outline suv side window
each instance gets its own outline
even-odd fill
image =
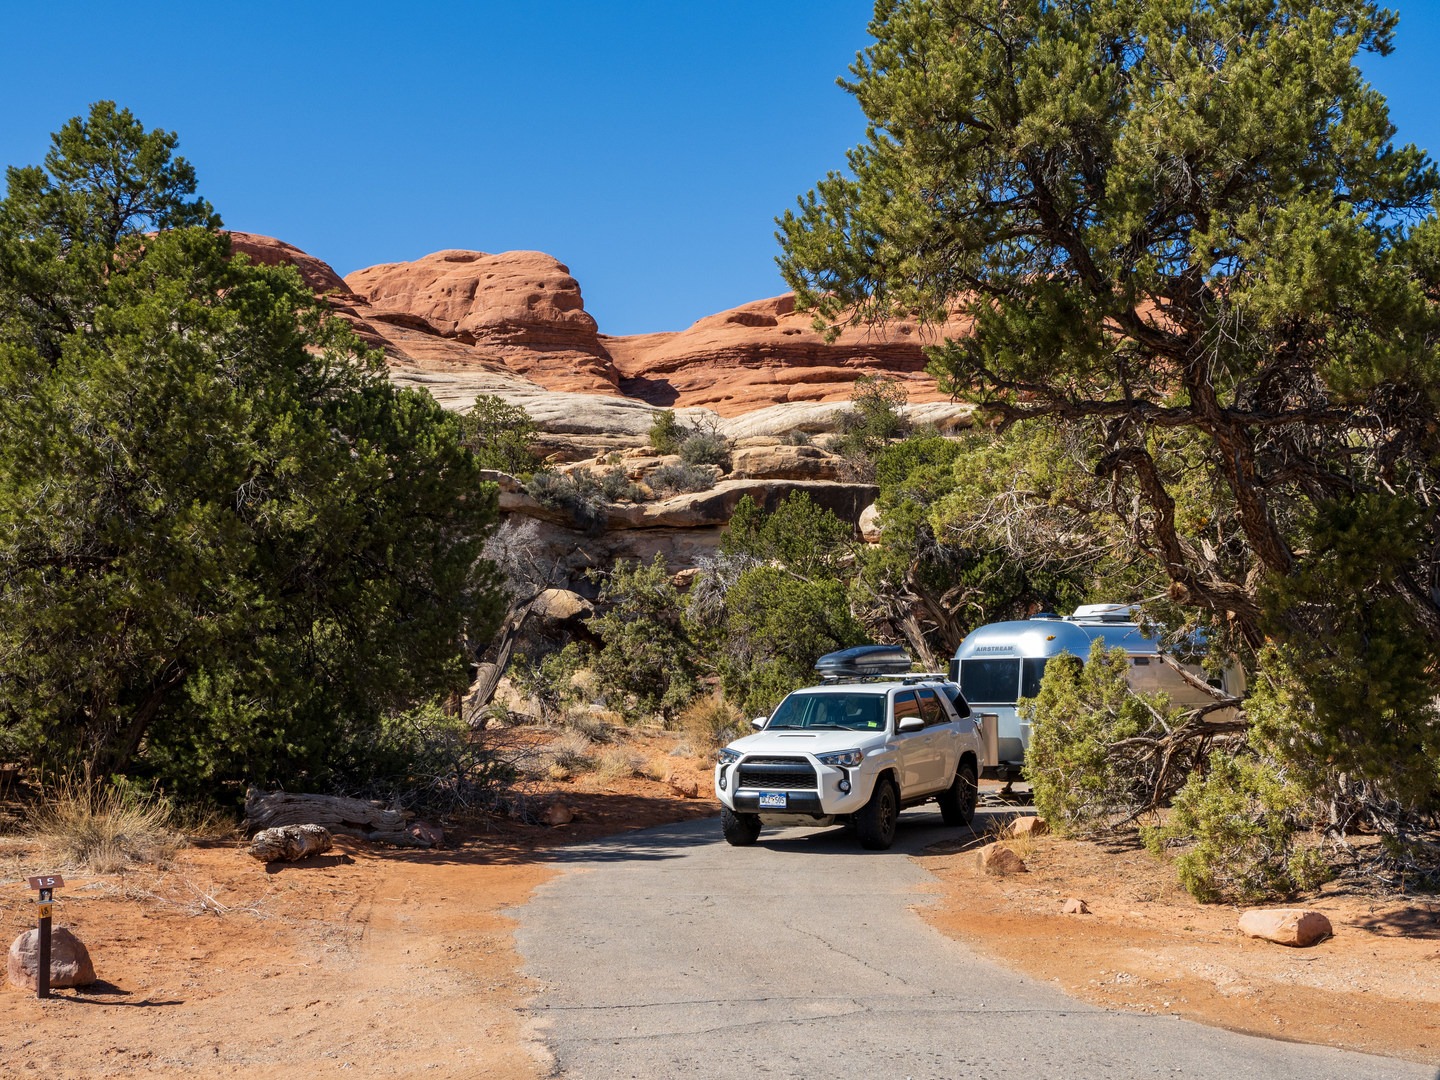
[[[947,718],[942,707],[939,703],[933,690],[921,688],[917,691],[922,715],[927,726],[932,726],[945,722]]]
[[[907,717],[923,717],[914,691],[905,691],[895,694],[893,709],[895,726],[894,730],[898,734],[900,722]]]

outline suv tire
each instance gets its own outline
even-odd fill
[[[886,777],[878,781],[869,802],[853,816],[861,845],[868,850],[886,850],[893,844],[899,811],[898,797],[893,783]]]
[[[950,787],[940,794],[937,799],[944,824],[951,826],[969,826],[973,820],[978,800],[978,788],[975,767],[967,761],[961,764]]]
[[[725,839],[731,846],[748,846],[755,844],[761,829],[761,824],[757,814],[738,813],[728,808],[722,808],[721,816],[722,822],[722,831]]]

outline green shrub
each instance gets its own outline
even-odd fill
[[[709,469],[699,466],[684,464],[671,464],[658,467],[649,474],[648,481],[652,489],[658,494],[676,494],[707,490],[715,485],[715,476]]]
[[[613,503],[622,501],[639,502],[644,500],[643,493],[639,486],[631,481],[625,471],[619,468],[611,468],[600,474],[598,480],[600,492],[606,500]]]
[[[722,622],[708,628],[707,637],[714,643],[710,659],[717,665],[726,695],[741,706],[748,718],[768,714],[788,692],[814,681],[813,663],[825,653],[869,641],[866,631],[850,611],[844,584],[834,579],[803,580],[785,569],[766,565],[744,570],[724,596]]]
[[[691,698],[695,680],[691,644],[682,628],[683,601],[658,553],[649,565],[622,560],[604,577],[599,599],[603,614],[588,619],[588,626],[605,644],[594,658],[593,671],[615,707],[630,719],[657,713],[670,717]]]
[[[524,407],[509,404],[499,396],[486,394],[477,397],[471,410],[459,417],[461,441],[476,457],[482,467],[499,470],[519,476],[529,474],[541,467],[541,461],[532,448],[539,429]]]
[[[673,410],[664,410],[657,413],[649,431],[649,441],[652,448],[663,454],[678,453],[688,434],[688,430],[680,423]]]
[[[578,469],[566,473],[542,472],[534,474],[526,484],[526,491],[542,505],[567,512],[577,524],[586,529],[598,529],[605,520],[605,497],[600,484],[589,470]]]
[[[682,444],[679,452],[683,462],[689,465],[713,465],[727,471],[731,464],[731,453],[729,441],[717,432],[695,431]]]
[[[388,804],[424,813],[441,815],[494,804],[515,774],[507,748],[500,747],[489,733],[472,728],[459,714],[448,711],[436,702],[387,718],[368,757],[377,764],[361,789],[366,796],[381,798]]]
[[[514,656],[508,671],[509,676],[522,693],[540,703],[542,718],[559,723],[571,706],[577,704],[582,696],[575,686],[575,676],[588,666],[593,656],[583,642],[570,642],[562,648],[535,659],[519,653]]]
[[[804,577],[839,577],[843,564],[848,563],[855,546],[855,528],[829,510],[813,502],[805,491],[790,492],[773,512],[766,513],[748,494],[739,501],[721,543],[721,551],[728,555],[745,557],[752,561],[779,564]]]
[[[1245,904],[1292,897],[1298,892],[1314,889],[1330,877],[1328,865],[1317,848],[1296,848],[1295,810],[1302,799],[1266,762],[1250,757],[1236,758],[1218,751],[1212,754],[1206,774],[1194,773],[1175,800],[1169,819],[1161,826],[1141,830],[1149,850],[1159,855],[1175,845],[1189,844],[1174,860],[1179,880],[1191,895],[1204,902],[1224,901]]]
[[[1026,755],[1025,776],[1032,783],[1037,810],[1060,832],[1080,834],[1102,832],[1154,805],[1154,755],[1117,748],[1120,742],[1164,733],[1159,720],[1171,711],[1164,697],[1132,694],[1127,681],[1129,662],[1123,649],[1105,650],[1103,640],[1096,638],[1087,662],[1066,654],[1049,659],[1037,698],[1021,700],[1019,715],[1033,727]]]

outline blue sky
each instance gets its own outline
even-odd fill
[[[148,126],[175,130],[202,188],[230,227],[281,237],[344,272],[377,263],[411,259],[444,248],[545,250],[570,266],[603,332],[619,334],[679,329],[706,315],[784,290],[775,265],[774,218],[833,167],[863,135],[863,116],[835,82],[865,43],[872,0],[728,0],[726,4],[620,0],[323,5],[286,3],[63,2],[18,4],[7,16],[7,54],[0,68],[0,164],[38,164],[47,150],[49,133],[97,99],[113,98]],[[1370,80],[1388,96],[1400,138],[1440,154],[1436,61],[1440,56],[1440,5],[1431,0],[1398,0],[1401,23],[1395,54],[1364,61]]]

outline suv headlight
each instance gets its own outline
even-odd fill
[[[719,750],[717,757],[719,765],[727,765],[732,764],[740,759],[742,755],[738,752],[727,747]]]
[[[817,760],[822,764],[833,767],[854,767],[860,765],[864,756],[863,751],[856,749],[851,749],[817,755]]]

